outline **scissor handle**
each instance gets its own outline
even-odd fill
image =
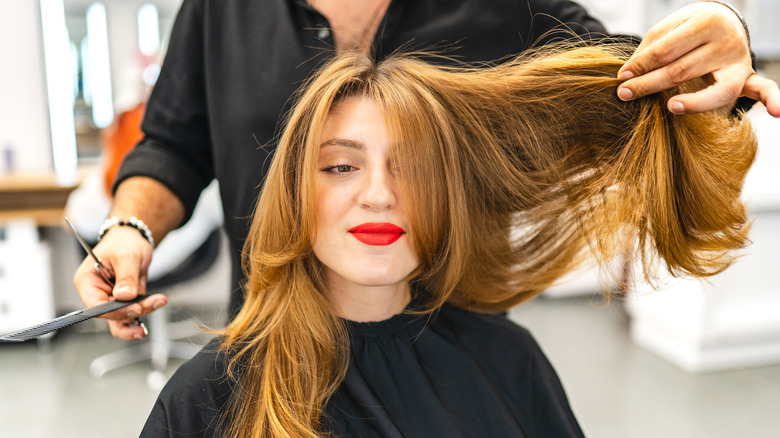
[[[114,284],[114,281],[106,271],[99,259],[98,259],[96,263],[94,265],[94,269],[99,276],[109,285],[113,288]]]

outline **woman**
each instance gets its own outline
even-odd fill
[[[180,368],[160,396],[143,432],[150,436],[282,436],[582,436],[556,374],[530,335],[498,313],[534,296],[576,267],[585,253],[594,253],[602,263],[630,249],[643,261],[648,277],[657,256],[671,272],[705,277],[728,267],[728,253],[746,244],[746,215],[739,198],[742,182],[755,154],[756,144],[748,124],[723,112],[673,117],[665,109],[665,99],[679,90],[625,104],[615,97],[616,73],[630,52],[626,47],[606,45],[543,51],[488,68],[442,68],[409,56],[394,56],[377,64],[360,55],[340,56],[323,68],[302,90],[281,140],[256,210],[244,257],[247,273],[246,304],[221,337]]]

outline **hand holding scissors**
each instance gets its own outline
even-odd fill
[[[78,310],[45,322],[11,333],[0,336],[0,343],[15,343],[27,341],[92,318],[104,315],[119,314],[120,321],[110,321],[110,324],[118,325],[122,324],[127,331],[136,331],[132,338],[137,339],[147,336],[148,332],[145,326],[138,316],[133,314],[133,310],[125,311],[125,316],[121,315],[122,309],[131,306],[142,305],[142,303],[153,298],[137,295],[126,300],[110,299],[114,286],[114,277],[69,220],[65,218],[75,235],[77,239],[88,255],[87,259],[82,264],[81,269],[93,262],[93,275],[99,277],[98,284],[102,288],[104,295],[102,302],[84,309]],[[167,302],[164,296],[160,295],[152,305],[153,309],[163,305]]]
[[[147,333],[144,327],[137,322],[138,318],[168,303],[166,297],[161,294],[152,294],[141,300],[137,298],[146,294],[146,277],[152,254],[152,249],[148,242],[134,228],[117,226],[108,231],[93,251],[82,239],[78,239],[88,255],[77,270],[74,279],[74,284],[79,292],[82,301],[89,308],[114,300],[127,301],[133,300],[133,304],[101,316],[107,320],[113,336],[124,340],[142,339]]]
[[[102,263],[100,259],[94,253],[91,247],[80,234],[76,228],[66,216],[64,219],[73,232],[79,243],[89,256],[95,261],[94,268],[95,271],[108,286],[114,287],[114,282],[112,276]],[[144,333],[144,336],[148,335],[148,330],[143,322],[139,318],[135,318],[135,322],[128,325],[129,326],[136,326],[141,327]]]

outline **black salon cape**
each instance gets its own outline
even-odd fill
[[[583,436],[557,375],[530,333],[502,316],[475,314],[446,305],[432,318],[402,314],[385,321],[373,323],[348,322],[352,335],[352,356],[345,380],[326,405],[322,430],[331,430],[338,437],[537,437],[546,438]],[[215,353],[217,345],[214,340],[194,358],[181,366],[160,394],[142,432],[141,437],[214,437],[219,412],[231,394],[231,384],[224,378],[224,357]]]

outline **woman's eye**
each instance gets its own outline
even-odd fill
[[[338,174],[343,173],[347,173],[352,171],[356,169],[352,166],[350,165],[346,165],[342,164],[344,165],[339,165],[329,166],[322,170],[329,173],[334,173]]]

